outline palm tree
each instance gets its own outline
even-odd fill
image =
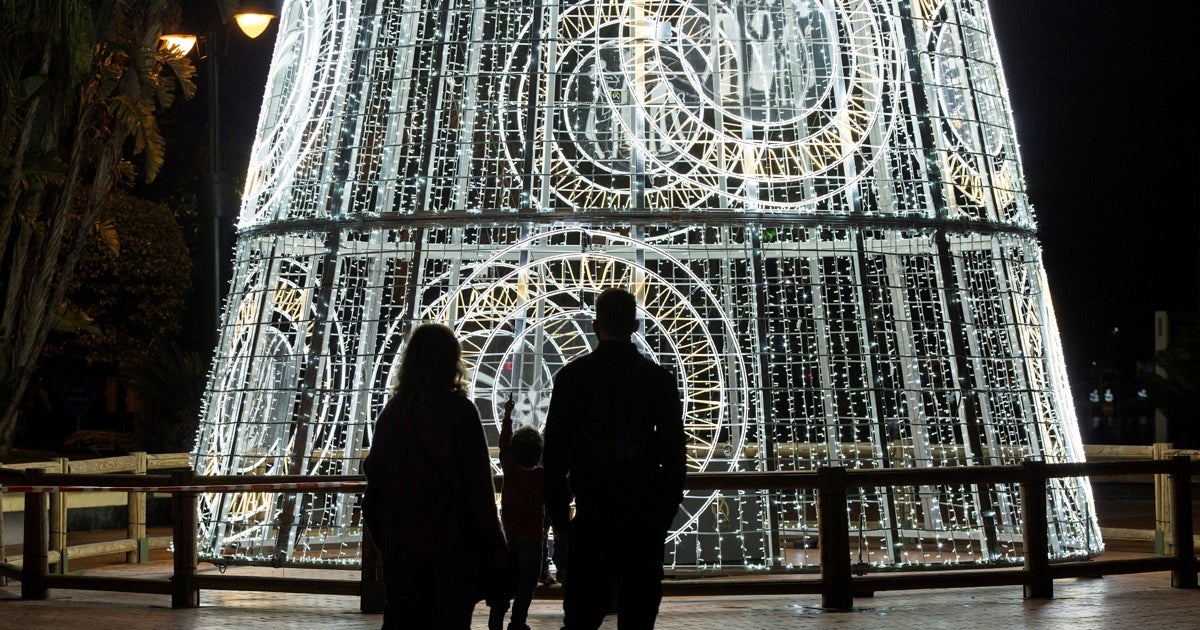
[[[172,105],[178,88],[189,99],[195,91],[194,68],[175,48],[161,48],[157,37],[178,20],[176,0],[94,0],[78,2],[51,0],[0,1],[0,278],[3,303],[0,324],[0,459],[10,450],[19,418],[20,404],[50,328],[58,323],[87,320],[64,312],[64,296],[85,242],[97,236],[116,251],[118,241],[112,227],[97,223],[101,203],[115,186],[132,180],[137,171],[129,156],[139,156],[145,180],[153,180],[164,160],[164,148],[155,113]]]

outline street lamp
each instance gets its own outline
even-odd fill
[[[254,39],[261,35],[268,27],[277,14],[273,13],[269,3],[247,0],[239,4],[239,11],[232,16],[239,28],[247,37]],[[160,39],[165,45],[174,46],[180,49],[182,55],[188,55],[193,50],[197,43],[198,38],[195,34],[179,33],[173,34],[163,34]]]
[[[198,39],[196,35],[177,33],[172,34],[162,34],[159,39],[165,46],[178,48],[182,56],[187,56],[195,47]]]
[[[234,19],[243,33],[251,39],[256,38],[266,30],[270,23],[277,15],[269,3],[252,0],[246,0],[240,3],[239,12],[234,15]]]
[[[230,245],[226,232],[231,230],[231,216],[226,211],[227,185],[221,155],[220,104],[220,74],[219,57],[224,55],[226,43],[225,34],[232,20],[245,35],[252,39],[262,35],[278,13],[274,3],[257,0],[213,0],[212,4],[198,3],[190,6],[195,14],[193,23],[199,25],[203,35],[184,33],[162,35],[160,39],[165,46],[175,46],[185,55],[199,44],[199,58],[206,61],[203,75],[207,92],[208,150],[207,168],[203,174],[202,219],[199,231],[202,276],[199,294],[202,314],[200,334],[207,338],[208,346],[214,349],[219,339],[220,314]]]

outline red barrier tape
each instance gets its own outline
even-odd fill
[[[22,486],[0,486],[0,493],[58,492],[241,492],[259,492],[305,490],[365,490],[366,482],[315,482],[293,483],[259,484],[153,486],[48,486],[44,485]]]

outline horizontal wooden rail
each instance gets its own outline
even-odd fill
[[[992,585],[1022,585],[1028,598],[1053,597],[1053,580],[1069,577],[1170,570],[1175,588],[1197,588],[1197,561],[1190,542],[1193,538],[1190,482],[1198,467],[1186,454],[1165,460],[1055,464],[1029,460],[1020,466],[997,466],[897,469],[852,469],[825,467],[812,471],[689,473],[685,484],[688,490],[816,490],[821,561],[819,578],[787,574],[727,579],[701,578],[664,581],[665,594],[748,593],[820,593],[824,608],[849,608],[855,595],[882,590],[966,587]],[[21,565],[0,564],[0,574],[20,580],[24,599],[44,599],[50,587],[170,594],[173,607],[198,607],[200,589],[313,593],[358,596],[363,611],[381,611],[378,564],[374,552],[364,553],[361,581],[302,578],[278,578],[226,575],[197,575],[197,497],[200,492],[294,491],[294,486],[318,487],[327,492],[359,492],[363,486],[362,476],[312,477],[296,476],[200,477],[189,471],[165,475],[47,473],[30,467],[14,485],[11,473],[3,483],[25,490],[25,542]],[[924,566],[913,572],[860,575],[851,559],[847,504],[848,488],[891,487],[984,483],[1022,485],[1025,567],[936,570]],[[174,562],[170,578],[120,578],[47,574],[52,555],[47,546],[47,499],[52,489],[60,492],[110,490],[114,488],[152,489],[172,495]],[[1047,539],[1046,492],[1048,479],[1132,474],[1168,475],[1171,480],[1173,555],[1135,560],[1050,563]]]
[[[196,589],[299,593],[356,596],[360,595],[360,582],[342,579],[303,578],[288,578],[284,577],[266,578],[251,576],[221,575],[195,576],[193,582]]]
[[[49,549],[48,558],[61,574],[68,571],[68,559],[85,557],[109,552],[94,548],[67,545],[67,512],[72,509],[123,506],[127,508],[127,540],[135,542],[126,553],[126,562],[147,562],[153,543],[146,538],[146,492],[92,492],[88,493],[54,493],[49,499],[51,522],[47,533]],[[50,461],[14,464],[7,464],[0,468],[0,483],[22,475],[24,470],[32,469],[81,475],[92,474],[128,474],[142,476],[151,471],[189,469],[192,455],[187,453],[149,454],[142,452],[135,452],[125,455],[93,459],[75,460],[60,458]],[[25,495],[16,493],[0,494],[0,512],[23,512]],[[3,524],[0,519],[0,565],[11,559],[4,557],[5,538]],[[4,584],[5,574],[0,566],[0,584]]]
[[[174,536],[152,536],[142,539],[134,539],[128,538],[89,543],[83,543],[64,547],[61,551],[49,550],[48,555],[48,561],[51,566],[60,562],[62,557],[68,558],[72,561],[85,558],[118,553],[140,552],[143,545],[149,549],[166,549],[170,547]],[[16,555],[7,557],[7,563],[19,569],[23,562],[23,555]]]
[[[94,576],[59,574],[46,574],[43,579],[44,588],[103,591],[168,595],[172,594],[173,579],[165,578],[128,578],[109,576]],[[25,597],[25,584],[22,583],[22,599],[45,599],[45,596],[38,598]]]

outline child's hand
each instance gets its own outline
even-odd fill
[[[504,406],[505,418],[511,418],[511,413],[515,406],[514,402],[511,395],[510,395]]]

